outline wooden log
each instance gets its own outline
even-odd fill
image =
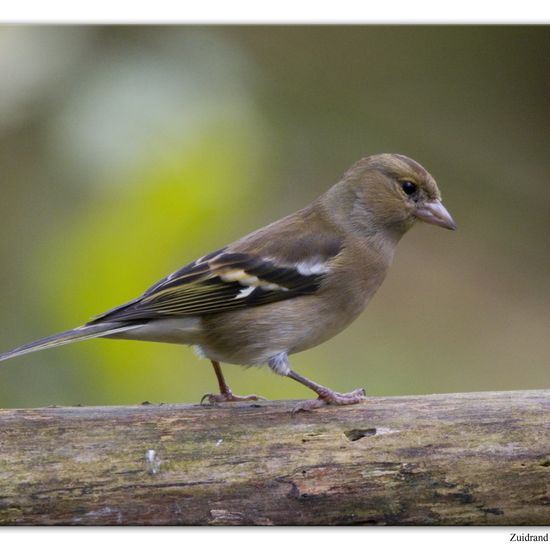
[[[550,525],[550,391],[511,392],[372,398],[363,405],[330,407],[306,413],[290,414],[295,402],[240,403],[215,406],[184,405],[0,410],[0,523],[31,525],[71,524],[86,525],[137,524],[228,525]]]

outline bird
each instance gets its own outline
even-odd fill
[[[95,338],[123,339],[191,345],[200,357],[210,360],[219,386],[219,393],[206,393],[201,400],[213,404],[262,399],[257,395],[238,396],[231,391],[221,370],[221,362],[243,366],[267,365],[273,372],[302,384],[317,394],[317,398],[306,401],[297,408],[305,411],[329,405],[357,404],[366,399],[365,390],[361,388],[345,393],[335,391],[301,375],[291,368],[289,356],[312,348],[330,339],[350,325],[363,311],[384,280],[401,237],[419,220],[454,231],[456,224],[443,204],[436,181],[422,165],[403,154],[383,153],[365,157],[354,163],[335,184],[309,205],[190,263],[161,280],[135,299],[99,315],[82,326],[32,342],[0,355],[0,361],[37,351]]]

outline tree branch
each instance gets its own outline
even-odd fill
[[[0,524],[57,524],[105,525],[109,524],[314,525],[368,524],[415,525],[548,525],[550,521],[550,390],[404,397],[372,398],[363,405],[333,407],[292,415],[293,402],[238,403],[218,406],[178,405],[119,407],[0,410]]]

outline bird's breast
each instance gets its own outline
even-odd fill
[[[334,278],[314,295],[301,296],[266,305],[207,316],[202,321],[203,330],[200,345],[207,357],[224,362],[239,364],[265,364],[272,357],[282,352],[290,354],[300,352],[316,346],[328,340],[343,330],[357,318],[365,308],[370,299],[382,282],[384,273],[371,271],[367,278],[359,269],[340,277]]]

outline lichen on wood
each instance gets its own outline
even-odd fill
[[[294,402],[235,403],[216,406],[180,405],[0,410],[0,524],[45,525],[423,525],[549,525],[550,519],[550,391],[511,392],[372,398],[359,405],[319,409],[311,412],[292,414]]]

